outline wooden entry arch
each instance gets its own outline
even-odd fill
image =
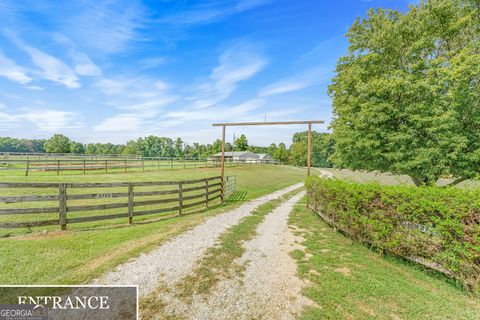
[[[311,132],[312,124],[322,124],[325,122],[322,120],[307,120],[305,121],[291,121],[269,122],[250,122],[228,123],[216,123],[212,125],[215,127],[222,127],[222,143],[221,166],[221,173],[222,181],[224,181],[224,173],[225,169],[224,165],[225,159],[225,137],[226,127],[243,126],[259,126],[264,125],[268,126],[273,125],[289,125],[308,124],[308,139],[307,170],[307,175],[310,176],[311,150]]]

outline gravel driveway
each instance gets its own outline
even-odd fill
[[[247,266],[242,276],[222,280],[208,297],[202,296],[194,296],[191,303],[186,303],[170,294],[165,294],[164,299],[167,303],[165,310],[172,318],[189,319],[269,319],[273,320],[288,319],[295,319],[305,306],[311,305],[311,301],[302,296],[301,291],[304,284],[296,275],[297,266],[295,261],[289,256],[289,252],[299,247],[299,245],[287,224],[289,214],[296,203],[300,200],[304,193],[304,191],[284,203],[271,212],[257,228],[258,236],[244,244],[246,251],[244,255],[236,261],[237,264]]]
[[[138,285],[141,297],[147,294],[160,285],[171,286],[178,280],[181,279],[192,271],[197,260],[202,257],[206,250],[214,245],[217,237],[231,226],[236,224],[244,217],[250,214],[255,208],[264,203],[277,198],[285,194],[302,186],[303,184],[299,183],[251,201],[232,210],[215,216],[208,219],[205,222],[160,246],[156,249],[140,256],[131,261],[117,267],[114,271],[107,273],[100,278],[93,281],[94,284],[119,284]]]

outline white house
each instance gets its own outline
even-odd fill
[[[266,154],[258,154],[248,151],[229,151],[225,153],[225,161],[231,161],[249,163],[276,163],[274,159],[270,155]],[[217,153],[212,155],[208,159],[211,161],[221,161],[221,153]]]
[[[250,163],[254,163],[259,159],[259,155],[249,151],[228,151],[230,152],[225,152],[225,161],[236,161]],[[209,160],[221,161],[221,153],[217,153],[210,156]]]

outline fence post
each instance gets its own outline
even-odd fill
[[[59,185],[59,223],[61,226],[61,230],[66,230],[67,226],[67,203],[66,188],[67,184],[62,183],[60,184]]]
[[[60,160],[57,160],[57,175],[59,175],[60,167]]]
[[[208,209],[209,196],[209,192],[208,179],[205,179],[205,204]]]
[[[127,162],[125,159],[124,164],[124,171],[126,174],[127,170]]]
[[[133,187],[133,183],[130,182],[128,185],[128,210],[129,224],[132,224],[133,220],[133,210],[134,198]]]
[[[106,159],[105,162],[105,173],[108,173],[108,163]]]
[[[29,163],[30,163],[28,159],[26,162],[26,169],[25,176],[28,176],[29,172]]]
[[[221,199],[222,204],[224,201],[224,178],[221,178],[221,195],[220,193]]]
[[[145,171],[145,162],[146,161],[142,160],[142,171]]]
[[[181,180],[178,185],[178,190],[179,208],[179,214],[182,215],[183,201],[183,186]]]
[[[83,174],[87,173],[86,172],[86,162],[87,161],[83,160]]]

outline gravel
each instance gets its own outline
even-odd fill
[[[244,244],[246,252],[236,263],[247,266],[242,276],[231,279],[225,279],[218,284],[215,289],[208,297],[200,296],[194,296],[192,302],[187,304],[175,298],[170,294],[163,297],[168,303],[166,310],[171,315],[186,319],[295,319],[305,306],[312,305],[311,301],[302,296],[301,291],[304,284],[296,275],[297,269],[296,262],[289,256],[289,252],[300,247],[299,240],[295,238],[287,223],[289,214],[294,206],[305,193],[302,192],[284,203],[271,212],[257,228],[257,237]]]
[[[231,226],[236,224],[260,205],[283,195],[304,185],[299,183],[251,201],[232,210],[210,218],[200,225],[172,239],[155,249],[119,266],[114,270],[93,281],[94,284],[104,284],[115,285],[119,284],[139,286],[140,297],[146,295],[158,286],[167,286],[172,287],[174,283],[190,273],[193,269],[197,260],[203,256],[206,250],[214,245],[217,237]]]

